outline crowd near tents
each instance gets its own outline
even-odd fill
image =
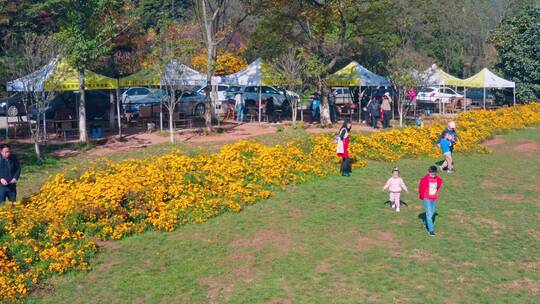
[[[155,65],[123,78],[117,79],[104,76],[91,71],[85,71],[84,90],[116,90],[117,101],[119,98],[119,89],[135,86],[155,87],[172,86],[207,86],[208,78],[206,74],[197,71],[175,60],[172,60],[163,65]],[[78,71],[65,60],[60,58],[55,58],[51,62],[26,76],[7,82],[7,90],[13,92],[77,91],[81,89]],[[509,88],[513,89],[515,102],[515,82],[503,79],[486,68],[470,78],[462,79],[450,75],[434,64],[423,72],[412,71],[413,76],[418,80],[418,86],[424,87],[433,86],[447,86],[463,88],[465,97],[468,88],[480,88],[484,90],[484,108],[486,89],[497,89]],[[285,86],[290,85],[274,71],[270,64],[259,58],[240,71],[234,74],[211,78],[211,85],[225,84],[239,86]],[[347,65],[327,77],[325,82],[332,87],[358,87],[389,88],[393,85],[389,78],[374,73],[354,60]],[[120,107],[117,102],[118,127],[120,128]],[[261,103],[259,99],[259,123],[261,120]]]

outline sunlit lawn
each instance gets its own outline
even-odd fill
[[[398,162],[411,193],[403,196],[408,205],[398,214],[383,204],[387,196],[381,190],[393,164],[372,162],[349,178],[332,175],[290,188],[237,214],[225,214],[206,223],[183,226],[173,233],[149,232],[110,244],[93,261],[93,270],[54,277],[46,282],[44,296],[30,298],[32,302],[57,303],[363,303],[538,303],[540,295],[540,203],[538,199],[540,172],[540,129],[534,128],[506,135],[504,143],[495,146],[493,155],[457,155],[456,161],[457,172],[452,175],[442,174],[445,182],[436,220],[436,238],[425,234],[420,217],[423,210],[416,196],[417,182],[434,159],[406,160]]]

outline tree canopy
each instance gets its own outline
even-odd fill
[[[391,75],[396,55],[404,50],[438,65],[455,76],[468,77],[485,67],[495,67],[507,77],[526,84],[519,92],[521,98],[537,97],[538,61],[537,43],[533,43],[537,33],[534,24],[540,0],[457,0],[450,3],[432,0],[227,0],[227,11],[217,23],[219,43],[217,49],[217,54],[233,54],[236,62],[250,61],[260,57],[270,62],[297,48],[305,63],[307,81],[314,86],[323,73],[331,73],[354,59],[376,73]],[[86,0],[0,0],[0,86],[4,86],[9,74],[5,72],[6,62],[18,61],[20,51],[15,48],[26,32],[64,41],[62,52],[70,57],[76,65],[89,65],[93,70],[114,77],[124,76],[151,65],[156,62],[162,36],[174,32],[174,39],[187,41],[196,48],[192,61],[202,67],[206,50],[203,30],[198,23],[195,0]]]

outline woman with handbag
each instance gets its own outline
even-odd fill
[[[343,124],[338,135],[336,136],[337,146],[336,152],[338,156],[342,158],[340,173],[344,176],[350,176],[351,171],[351,160],[348,149],[350,138],[350,132],[352,125],[350,120],[346,119]]]

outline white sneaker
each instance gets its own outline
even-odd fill
[[[393,208],[396,208],[396,205],[394,204],[393,203],[391,207]]]
[[[400,212],[400,208],[396,208],[396,212]]]

